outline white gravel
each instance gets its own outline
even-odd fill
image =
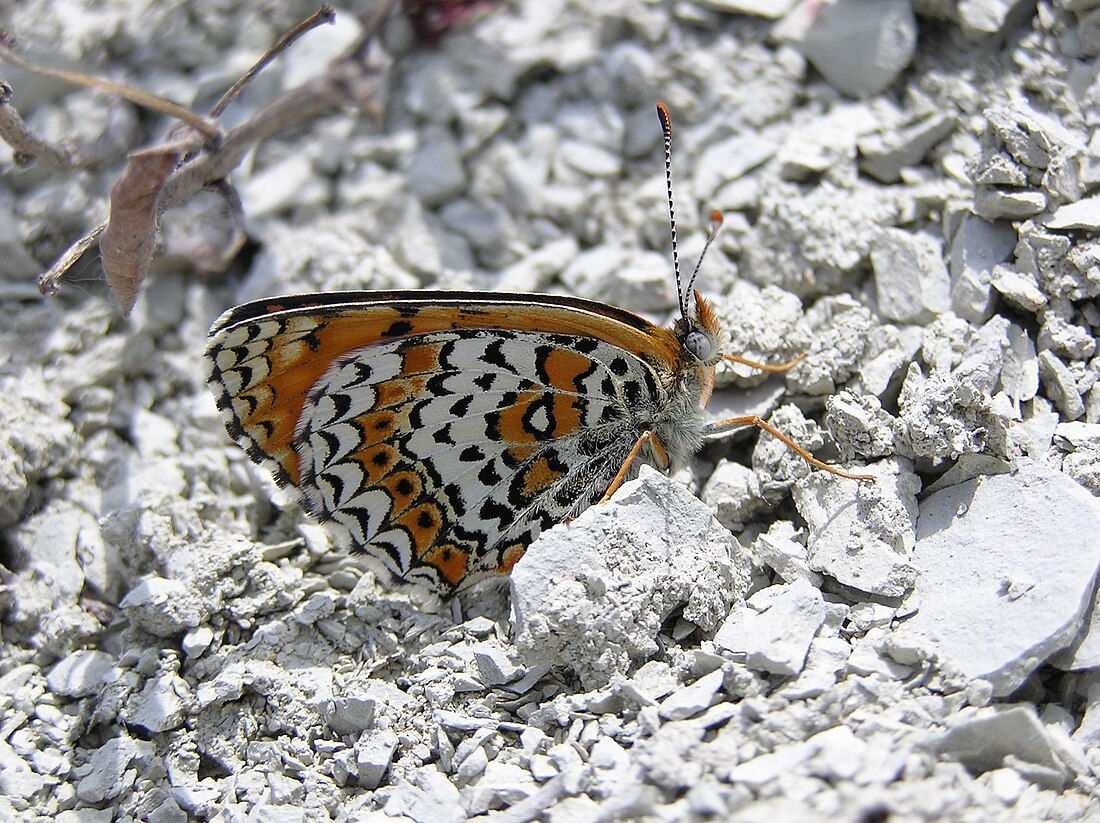
[[[161,140],[171,124],[125,103],[4,65],[15,108],[42,135],[101,147],[104,165],[81,173],[17,166],[8,146],[0,154],[0,819],[26,821],[526,821],[1083,820],[1100,818],[1100,507],[1100,204],[1097,3],[1072,0],[807,0],[803,2],[515,0],[421,50],[399,25],[385,34],[377,112],[346,110],[265,142],[234,173],[250,243],[229,274],[199,278],[171,259],[157,263],[128,322],[105,295],[96,258],[80,263],[55,300],[38,298],[32,279],[105,215],[127,151]],[[743,356],[777,362],[807,354],[785,377],[723,369],[713,414],[765,416],[824,458],[878,477],[863,486],[818,472],[753,428],[720,438],[671,479],[647,470],[608,503],[548,532],[518,565],[510,584],[450,603],[379,585],[360,559],[340,551],[228,440],[204,383],[203,347],[210,321],[235,302],[289,291],[421,287],[559,292],[603,299],[666,323],[674,308],[659,128],[652,107],[660,99],[672,110],[679,236],[686,260],[700,249],[712,207],[727,217],[699,279]],[[314,10],[312,4],[19,0],[0,7],[0,23],[34,59],[127,81],[203,111],[285,30]],[[358,33],[357,5],[279,57],[223,118],[230,127],[325,66]],[[205,195],[164,215],[165,235],[209,243],[228,235],[223,204]]]

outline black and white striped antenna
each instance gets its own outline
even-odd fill
[[[674,204],[673,199],[671,171],[671,159],[672,127],[670,114],[664,103],[657,102],[657,111],[663,133],[664,143],[666,188],[671,230],[672,257],[679,305],[681,316],[686,317],[687,313],[686,301],[681,279],[678,256],[678,247]]]
[[[687,304],[703,260],[724,220],[720,211],[712,210],[710,214],[711,225],[706,242],[685,289],[682,283],[679,265],[677,235],[671,173],[671,154],[672,132],[671,116],[665,104],[657,102],[657,112],[661,124],[664,140],[666,188],[669,211],[673,262],[679,309],[683,318],[688,316]]]

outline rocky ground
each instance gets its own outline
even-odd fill
[[[128,102],[4,65],[12,105],[37,133],[96,153],[94,166],[30,164],[0,143],[0,572],[0,818],[30,821],[551,821],[1019,821],[1100,819],[1100,633],[1091,614],[1100,555],[1099,198],[1100,3],[1093,0],[843,0],[829,2],[517,0],[463,21],[464,3],[436,4],[462,23],[432,44],[398,21],[375,46],[375,83],[360,101],[275,135],[232,171],[248,241],[225,273],[195,273],[233,234],[224,199],[206,192],[163,214],[162,246],[128,320],[105,288],[97,253],[80,258],[53,299],[40,298],[34,279],[106,215],[127,152],[163,140],[170,122]],[[386,590],[230,443],[203,380],[206,330],[225,308],[252,297],[307,290],[434,287],[557,292],[605,300],[666,324],[675,313],[657,100],[671,109],[681,252],[689,262],[702,246],[709,208],[727,217],[698,282],[729,326],[732,351],[771,362],[809,355],[784,377],[724,372],[713,415],[761,414],[825,459],[878,478],[864,485],[816,471],[755,429],[715,441],[670,479],[647,469],[612,500],[537,540],[504,589],[441,604],[414,590]],[[301,2],[163,3],[19,0],[0,12],[20,55],[139,86],[202,112],[312,6]],[[346,7],[275,60],[219,120],[227,130],[318,73],[360,33],[359,7]]]

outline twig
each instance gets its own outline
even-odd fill
[[[382,0],[364,18],[364,28],[360,38],[330,65],[326,73],[286,92],[226,135],[222,143],[216,150],[205,151],[177,170],[168,181],[161,195],[160,206],[162,211],[180,205],[202,190],[225,178],[240,162],[252,147],[287,128],[349,105],[365,106],[376,98],[376,87],[368,78],[372,73],[365,60],[369,45],[397,0]]]
[[[17,165],[26,166],[37,160],[50,169],[66,169],[78,164],[74,150],[70,147],[63,144],[56,145],[34,133],[10,103],[13,95],[13,88],[7,83],[0,80],[0,137],[14,150],[14,160]]]
[[[359,18],[363,32],[356,42],[334,61],[334,63],[365,63],[370,45],[374,37],[391,14],[398,0],[380,0],[376,4],[360,13]]]
[[[70,70],[53,68],[39,65],[25,59],[11,51],[8,44],[12,42],[10,37],[0,37],[0,59],[28,71],[113,95],[185,122],[209,140],[216,140],[220,129],[215,121],[194,113],[182,106],[167,99],[136,88]]]
[[[219,117],[231,103],[235,101],[246,86],[279,54],[299,39],[304,34],[322,24],[331,24],[335,18],[334,8],[328,4],[324,4],[310,17],[300,23],[280,38],[222,97],[210,111],[210,117],[215,118]]]

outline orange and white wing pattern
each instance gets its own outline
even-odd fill
[[[682,397],[686,356],[674,333],[607,305],[569,297],[417,291],[314,294],[254,302],[230,310],[213,325],[208,351],[209,381],[229,432],[253,460],[271,468],[278,483],[297,489],[306,512],[332,525],[399,580],[423,582],[444,595],[493,573],[507,573],[539,532],[577,512],[604,493],[643,432],[657,430],[676,440],[685,429],[694,444],[703,425],[698,395]]]

